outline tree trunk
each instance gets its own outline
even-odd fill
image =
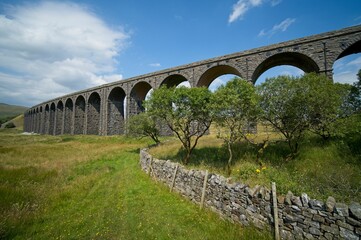
[[[231,173],[231,165],[233,157],[232,147],[230,142],[227,142],[228,151],[229,153],[229,157],[227,165],[227,173],[229,177]]]

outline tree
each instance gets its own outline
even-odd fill
[[[183,160],[184,165],[188,164],[191,155],[199,140],[208,130],[212,120],[210,114],[210,104],[211,92],[206,88],[188,88],[184,87],[176,88],[168,88],[164,86],[154,91],[150,98],[145,103],[147,109],[150,115],[163,121],[177,137],[181,142],[186,154]]]
[[[347,101],[349,106],[351,107],[352,113],[360,113],[361,111],[361,69],[360,69],[357,74],[357,79],[359,79],[355,82],[354,82],[352,86],[350,86],[349,93]]]
[[[302,89],[298,85],[296,78],[289,76],[279,76],[277,77],[268,79],[257,88],[258,93],[260,97],[260,106],[262,110],[262,118],[267,121],[284,136],[291,151],[291,155],[288,157],[294,157],[298,150],[299,141],[302,137],[304,133],[308,128],[308,120],[307,122],[305,103],[303,97]]]
[[[286,76],[281,76],[267,80],[259,86],[258,90],[261,100],[261,107],[263,111],[262,117],[269,122],[275,129],[279,130],[286,139],[291,151],[290,157],[293,157],[298,151],[299,142],[307,130],[311,131],[319,135],[324,139],[328,139],[333,133],[333,125],[339,118],[343,117],[343,113],[346,108],[344,105],[347,94],[347,86],[335,84],[323,74],[309,73],[297,78]]]
[[[160,142],[159,137],[159,130],[156,123],[155,119],[152,117],[146,112],[142,112],[142,113],[135,115],[131,116],[128,122],[128,130],[130,135],[138,137],[150,137],[157,144],[161,143]]]
[[[323,138],[324,141],[330,138],[334,131],[333,127],[336,120],[343,116],[343,112],[347,112],[344,102],[348,95],[349,86],[342,84],[334,84],[327,76],[322,74],[311,73],[305,75],[299,79],[299,88],[302,89],[302,96],[304,99],[306,110],[307,121],[309,122],[309,130],[312,132],[317,134]]]
[[[224,86],[222,86],[216,90],[213,96],[212,105],[213,118],[216,123],[217,131],[217,137],[222,139],[227,147],[229,154],[227,165],[227,171],[230,176],[233,156],[233,147],[235,143],[243,138],[247,138],[248,128],[249,124],[256,121],[257,117],[258,98],[254,86],[248,82],[239,78],[235,77]]]

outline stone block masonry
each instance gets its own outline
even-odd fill
[[[333,197],[329,197],[326,202],[309,198],[304,192],[301,196],[294,196],[291,191],[285,196],[279,196],[277,201],[279,221],[279,226],[281,239],[344,239],[357,240],[361,239],[361,207],[359,203],[352,203],[348,205],[341,203],[337,203]],[[206,186],[204,200],[204,206],[216,212],[223,217],[227,218],[244,226],[254,225],[258,228],[271,230],[274,225],[272,201],[271,191],[267,187],[259,186],[251,188],[247,185],[240,183],[228,183],[226,178],[217,174],[209,173],[206,180]],[[172,162],[153,158],[147,151],[147,149],[140,150],[140,163],[141,169],[149,174],[155,179],[168,185],[174,190],[197,204],[201,204],[202,192],[206,172],[198,170],[187,170],[182,166]]]

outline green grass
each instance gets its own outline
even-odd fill
[[[271,143],[266,149],[260,163],[256,161],[257,157],[257,150],[246,143],[239,143],[234,149],[234,158],[231,175],[229,176],[233,181],[237,181],[249,184],[250,186],[261,185],[269,187],[271,182],[276,182],[278,193],[285,194],[290,191],[298,195],[304,192],[308,194],[311,198],[315,198],[321,200],[325,200],[330,196],[335,197],[336,201],[341,202],[348,203],[352,201],[360,202],[361,196],[361,160],[360,147],[355,147],[356,145],[361,146],[360,136],[356,139],[350,138],[342,140],[332,140],[327,143],[323,143],[320,139],[309,134],[301,144],[300,154],[293,160],[285,161],[284,157],[288,154],[288,146],[283,142]],[[213,133],[201,139],[187,167],[199,169],[204,169],[227,176],[226,170],[226,166],[228,158],[228,153],[221,140],[217,139]],[[154,156],[161,159],[170,159],[174,161],[181,162],[184,153],[177,139],[172,139],[149,151]]]
[[[175,193],[170,193],[166,186],[153,180],[139,168],[139,149],[148,145],[149,141],[123,137],[75,136],[43,136],[39,135],[23,136],[10,131],[0,131],[0,239],[271,239],[270,234],[250,228],[242,228],[238,225],[222,219],[217,215],[207,210],[199,210],[199,206],[192,203]]]

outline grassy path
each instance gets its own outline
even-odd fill
[[[200,211],[198,206],[184,199],[175,193],[169,193],[169,189],[164,186],[151,180],[146,174],[141,171],[138,165],[139,148],[145,145],[145,142],[138,143],[133,139],[115,137],[111,138],[91,137],[87,136],[77,137],[57,137],[5,135],[2,133],[0,144],[0,204],[0,238],[13,239],[269,239],[268,235],[250,228],[244,229],[221,219],[215,214],[205,210]]]

